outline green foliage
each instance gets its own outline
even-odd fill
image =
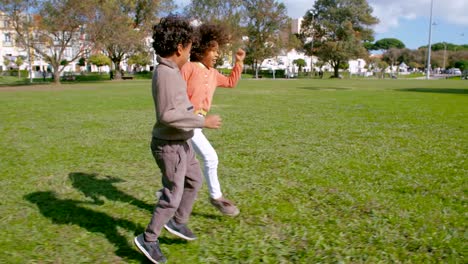
[[[468,51],[468,44],[459,45],[451,43],[442,42],[438,42],[438,43],[431,44],[431,50],[434,51],[440,51],[444,50],[451,51]],[[427,49],[427,47],[429,46],[425,45],[418,48],[419,49]]]
[[[241,213],[236,219],[222,216],[210,205],[206,183],[200,191],[189,224],[199,239],[188,244],[163,230],[160,237],[161,247],[171,263],[463,263],[466,257],[466,163],[468,136],[465,132],[468,125],[466,81],[346,80],[299,80],[286,81],[260,80],[241,80],[236,89],[217,89],[212,112],[221,115],[225,121],[221,130],[203,130],[220,155],[219,173],[225,195],[239,206]],[[2,125],[0,132],[1,184],[0,259],[5,263],[147,263],[146,259],[133,244],[133,237],[145,230],[155,203],[154,192],[161,187],[160,174],[148,146],[155,117],[149,79],[115,82],[66,84],[60,88],[43,85],[0,89],[0,110]]]
[[[288,19],[286,13],[286,8],[284,4],[274,0],[244,0],[244,7],[246,10],[245,20],[246,18],[246,33],[249,39],[245,42],[247,55],[247,62],[252,61],[254,66],[258,69],[263,60],[275,55],[279,50],[281,48],[280,43],[279,33],[284,26],[288,25]]]
[[[385,39],[381,39],[375,42],[372,48],[372,50],[388,50],[392,48],[401,49],[405,48],[405,47],[404,43],[400,40],[395,38],[383,38]]]
[[[293,65],[294,63],[297,67],[298,65],[299,71],[300,72],[301,72],[303,67],[305,67],[307,64],[305,60],[300,58],[300,59],[293,60]]]
[[[150,65],[151,63],[151,56],[149,52],[139,52],[129,57],[128,62],[129,65],[134,65],[138,68],[143,66]]]
[[[172,1],[167,0],[159,1],[149,1],[131,0],[127,1],[114,0],[110,1],[99,1],[94,7],[95,16],[93,21],[87,24],[89,36],[94,40],[96,45],[104,48],[108,56],[112,62],[116,73],[115,78],[120,80],[121,74],[120,63],[130,54],[135,54],[141,52],[149,52],[145,44],[145,38],[151,35],[151,29],[157,19],[158,14],[172,8]]]
[[[81,57],[78,62],[78,65],[84,67],[82,66],[86,66],[86,59],[83,57]]]
[[[112,62],[111,62],[110,58],[105,55],[101,53],[97,54],[95,54],[91,55],[88,59],[88,63],[90,63],[95,65],[98,67],[100,72],[100,67],[107,65],[110,66]]]
[[[243,0],[194,0],[183,10],[188,17],[196,17],[201,23],[219,23],[226,27],[226,30],[230,33],[234,51],[241,45],[241,40],[243,33],[243,29],[241,26]]]
[[[373,32],[370,27],[378,22],[378,19],[372,16],[372,9],[365,0],[354,0],[350,1],[344,0],[316,0],[312,9],[307,11],[302,22],[301,34],[304,41],[308,38],[311,38],[310,47],[304,47],[309,53],[317,56],[323,61],[328,61],[334,69],[335,78],[338,74],[340,64],[351,59],[367,57],[367,51],[364,47],[364,43],[373,39]]]
[[[25,60],[23,56],[17,56],[14,62],[15,64],[18,68],[24,64]]]
[[[463,71],[468,69],[468,60],[463,60],[465,61],[458,61],[454,63],[455,68],[459,68],[462,72]]]

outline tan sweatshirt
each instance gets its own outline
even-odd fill
[[[187,140],[193,137],[193,128],[202,128],[204,125],[204,117],[194,114],[194,109],[187,95],[187,88],[186,83],[182,76],[178,67],[173,61],[157,56],[158,64],[153,72],[152,85],[152,91],[156,112],[156,122],[153,128],[153,136],[160,139],[169,140]]]

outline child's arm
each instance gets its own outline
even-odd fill
[[[158,89],[153,89],[155,96],[158,116],[157,117],[159,121],[167,126],[182,129],[191,129],[204,127],[205,118],[194,114],[194,109],[187,96],[186,89],[186,84],[179,74],[179,76],[172,75],[172,72],[167,72],[159,74],[158,78],[153,78],[153,86]]]
[[[239,48],[237,52],[236,53],[236,60],[235,65],[233,68],[229,77],[227,77],[223,75],[217,71],[217,86],[219,87],[232,88],[236,86],[238,81],[239,80],[242,73],[243,67],[243,63],[246,54],[245,51]]]

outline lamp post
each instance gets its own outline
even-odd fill
[[[432,25],[433,7],[433,0],[431,0],[430,14],[429,33],[428,44],[427,61],[426,68],[427,66],[426,73],[426,79],[428,79],[430,78],[431,62],[431,45],[432,29]]]
[[[26,1],[27,6],[26,19],[26,40],[27,52],[29,68],[29,82],[32,83],[33,83],[32,72],[32,67],[30,46],[30,38],[29,33],[30,25],[32,20],[29,11],[29,0]]]
[[[444,55],[443,60],[443,68],[445,72],[446,59],[446,55],[447,47],[445,42],[443,42],[444,46],[444,52],[443,57]]]

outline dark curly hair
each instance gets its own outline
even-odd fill
[[[201,24],[197,29],[196,33],[196,37],[193,42],[190,57],[190,61],[200,61],[203,57],[206,51],[212,48],[217,44],[219,45],[220,49],[230,41],[227,31],[226,27],[220,24]]]
[[[160,22],[153,27],[153,47],[156,53],[157,54],[163,57],[171,56],[177,51],[177,47],[180,43],[184,47],[185,47],[194,41],[194,28],[190,24],[188,20],[182,17],[175,15],[170,15],[161,19]]]

